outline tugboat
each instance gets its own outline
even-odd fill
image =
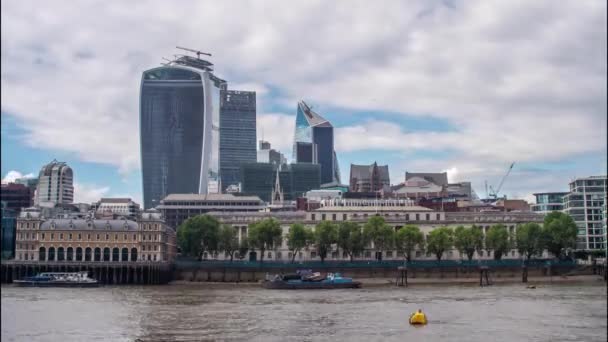
[[[362,283],[354,281],[352,279],[343,277],[338,273],[328,273],[327,276],[323,276],[319,273],[313,273],[309,271],[299,271],[294,275],[276,275],[273,277],[267,277],[265,281],[262,284],[263,287],[269,289],[332,289],[355,288],[359,288]]]
[[[25,287],[95,287],[100,286],[97,280],[88,277],[88,271],[81,271],[83,272],[65,273],[54,272],[46,273],[41,273],[33,277],[27,277],[22,280],[16,280],[12,281],[18,286]]]

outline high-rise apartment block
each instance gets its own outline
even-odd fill
[[[68,204],[73,203],[74,196],[73,175],[72,169],[64,162],[53,161],[43,167],[39,173],[36,200],[36,204],[54,203],[55,204]]]
[[[220,103],[219,148],[219,175],[221,187],[220,192],[232,185],[238,185],[240,178],[240,167],[242,163],[252,162],[256,162],[256,93],[250,91],[222,90]]]
[[[603,226],[603,213],[607,190],[607,175],[602,176],[594,176],[576,179],[569,184],[570,188],[570,192],[564,196],[564,212],[570,215],[576,223],[578,228],[577,249],[592,250],[602,249],[606,248],[605,232]]]
[[[160,200],[172,193],[206,193],[210,174],[218,175],[219,152],[220,90],[226,90],[226,82],[213,75],[213,64],[201,59],[187,56],[183,56],[160,67],[144,71],[142,75],[140,95],[140,136],[144,208],[150,208],[160,204]]]
[[[321,168],[321,183],[340,183],[340,178],[337,158],[334,149],[334,136],[333,127],[330,122],[322,117],[311,109],[303,100],[298,103],[295,129],[293,155],[296,163],[306,163],[319,164]]]

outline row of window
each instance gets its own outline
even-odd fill
[[[30,240],[28,239],[37,240],[37,233],[19,233],[19,240]],[[141,235],[143,241],[157,241],[162,240],[159,235],[153,234],[148,234],[147,237],[145,234]],[[73,240],[74,235],[71,232],[67,234],[67,240]],[[64,233],[58,233],[58,240],[64,240]],[[52,241],[55,240],[55,233],[50,233],[50,238],[48,241]],[[41,241],[47,241],[45,233],[41,233]],[[82,240],[82,234],[78,232],[77,236],[77,240],[80,241]],[[132,234],[132,241],[137,241],[137,234]],[[105,233],[105,239],[106,241],[110,239],[110,234]],[[128,240],[128,234],[123,234],[123,240],[126,241]],[[114,240],[117,241],[119,237],[119,234],[114,234]],[[100,240],[101,235],[96,233],[96,240]],[[91,234],[87,234],[87,240],[91,240]]]
[[[393,214],[385,213],[384,215],[376,214],[374,216],[395,217],[405,217],[405,220],[409,222],[410,218],[416,221],[420,221],[422,217],[427,221],[431,220],[431,213],[420,214],[420,213],[411,214],[411,217],[409,213],[402,216],[398,213]],[[331,215],[331,220],[336,222],[339,214],[321,214],[321,220],[324,221],[328,219],[329,215]],[[441,220],[441,214],[437,213],[436,212],[435,217],[437,221]],[[311,216],[311,221],[316,221],[316,214],[312,213]],[[347,220],[347,214],[342,214],[342,220],[345,221]],[[366,218],[369,216],[368,213],[365,213],[360,216]],[[351,216],[355,217],[359,217],[359,214],[355,213]]]

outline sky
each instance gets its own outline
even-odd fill
[[[431,1],[310,1],[121,1],[58,1],[2,0],[1,7],[1,174],[5,181],[24,175],[36,176],[43,165],[54,159],[67,162],[74,169],[76,202],[92,202],[103,196],[128,196],[141,203],[138,96],[141,73],[180,52],[174,46],[184,46],[211,53],[216,75],[228,81],[229,89],[257,91],[258,134],[290,158],[297,102],[304,100],[335,126],[335,145],[344,184],[348,183],[350,164],[388,164],[392,184],[403,182],[405,172],[448,172],[449,182],[471,181],[478,195],[485,197],[485,183],[497,187],[512,161],[516,164],[500,191],[510,198],[531,199],[534,192],[565,191],[573,178],[607,173],[607,45],[606,0],[568,1]]]

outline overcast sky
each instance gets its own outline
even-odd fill
[[[258,91],[258,139],[263,136],[290,158],[297,100],[303,99],[335,126],[335,142],[344,184],[348,182],[350,164],[388,163],[393,184],[404,181],[404,172],[449,172],[449,181],[471,181],[479,194],[485,196],[484,182],[496,186],[512,162],[517,163],[502,189],[510,197],[530,198],[533,192],[566,190],[572,178],[606,173],[607,97],[606,1],[345,1],[40,1],[6,0],[1,1],[2,176],[10,178],[22,174],[37,174],[41,166],[55,158],[69,163],[75,171],[77,201],[90,202],[102,196],[130,196],[141,202],[138,118],[138,96],[141,73],[177,53],[176,44],[212,53],[217,75],[227,80],[230,89]]]

